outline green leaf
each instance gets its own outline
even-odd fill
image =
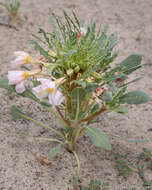
[[[132,91],[128,93],[123,95],[124,96],[120,97],[120,101],[121,103],[136,104],[140,104],[148,102],[150,99],[150,97],[145,93],[141,91]]]
[[[6,78],[4,78],[0,80],[0,88],[3,88],[7,90],[9,94],[10,94],[15,91],[15,90],[14,86],[10,85],[8,85],[8,79]]]
[[[137,81],[141,79],[142,78],[144,77],[139,77],[135,79],[131,81],[130,81],[123,86],[128,86],[128,85]]]
[[[48,47],[51,48],[52,48],[52,46],[46,32],[41,28],[40,29],[38,33],[42,33],[45,39],[48,44]]]
[[[84,98],[85,98],[86,92],[83,88],[78,87],[74,89],[71,94],[72,101],[75,102],[79,101],[79,105]]]
[[[98,111],[99,109],[99,105],[97,104],[95,104],[91,110],[90,113],[91,111],[91,115],[92,114]]]
[[[141,61],[142,59],[141,55],[136,54],[132,54],[134,55],[131,55],[128,57],[123,61],[119,64],[124,73],[128,75],[129,74],[131,73],[137,69],[141,67]]]
[[[30,43],[34,45],[35,47],[35,49],[39,50],[40,54],[44,56],[47,60],[51,62],[52,60],[48,54],[48,52],[43,49],[36,41],[32,40],[30,40]]]
[[[25,88],[27,89],[22,93],[17,95],[20,95],[24,97],[26,97],[32,99],[37,102],[41,102],[39,100],[32,92],[29,88]]]
[[[128,108],[124,106],[121,105],[117,107],[112,110],[116,112],[122,114],[128,113]]]
[[[83,186],[82,185],[81,190],[89,190],[89,188],[85,186]]]
[[[34,87],[36,87],[40,85],[41,84],[40,81],[34,80],[32,80]]]
[[[102,98],[103,101],[108,102],[112,101],[113,97],[112,98],[112,93],[109,91],[104,91]]]
[[[96,83],[90,83],[89,85],[88,83],[85,89],[87,93],[91,93],[91,92],[95,91],[95,90],[99,85]]]
[[[19,110],[15,105],[12,105],[11,108],[11,113],[15,120],[16,119],[20,119],[25,117],[23,117],[24,113]]]
[[[95,128],[89,126],[88,128],[87,126],[87,132],[93,143],[97,146],[102,148],[106,150],[111,150],[111,145],[109,139],[109,138],[106,134]]]
[[[58,144],[57,146],[50,150],[49,154],[48,155],[48,159],[51,159],[59,152],[61,148],[61,144]]]
[[[148,142],[148,140],[146,139],[130,139],[120,138],[123,140],[130,143],[141,143]]]

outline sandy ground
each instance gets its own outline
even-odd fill
[[[0,77],[4,77],[11,68],[9,61],[12,59],[13,52],[17,50],[24,50],[30,53],[38,54],[28,42],[32,38],[31,33],[36,34],[41,27],[49,31],[50,27],[48,20],[49,10],[50,7],[56,13],[62,16],[62,10],[64,9],[70,14],[72,9],[75,9],[79,17],[87,20],[92,19],[96,21],[98,25],[104,26],[108,22],[111,28],[108,30],[118,34],[119,38],[119,44],[116,48],[121,49],[121,53],[117,61],[118,62],[132,53],[139,53],[143,55],[143,68],[131,76],[133,78],[144,74],[144,78],[137,83],[130,86],[130,89],[134,89],[143,90],[152,96],[152,11],[152,0],[57,0],[27,0],[22,2],[20,14],[20,20],[17,24],[18,31],[0,25]],[[0,89],[0,182],[0,190],[72,190],[72,180],[76,170],[76,166],[73,155],[62,149],[52,164],[48,166],[39,164],[29,150],[46,154],[55,144],[44,142],[32,141],[16,133],[24,132],[32,135],[49,136],[48,131],[36,126],[32,123],[26,121],[20,120],[15,121],[10,114],[10,106],[14,104],[18,105],[23,111],[28,112],[34,117],[51,124],[53,127],[58,126],[57,122],[44,110],[38,105],[30,100],[15,96],[8,97],[6,90]],[[81,163],[81,180],[84,184],[88,184],[91,178],[95,178],[105,182],[110,182],[111,190],[124,189],[123,186],[128,190],[135,186],[137,190],[143,190],[142,182],[137,174],[133,174],[126,180],[121,176],[118,175],[114,159],[116,153],[128,153],[130,160],[134,162],[144,146],[152,151],[152,132],[148,131],[152,126],[152,102],[149,103],[137,106],[130,106],[130,110],[128,114],[124,115],[118,115],[114,113],[110,113],[101,117],[102,122],[96,126],[111,135],[112,148],[112,152],[107,152],[92,145],[91,141],[85,136],[80,139],[78,143],[77,150]],[[150,139],[148,143],[130,144],[113,137],[111,134],[133,139],[140,138]],[[8,16],[4,9],[0,8],[0,23],[8,23]],[[152,174],[149,173],[147,178],[152,179]]]

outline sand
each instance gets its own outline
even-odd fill
[[[37,34],[40,27],[49,31],[51,30],[48,20],[49,16],[49,8],[62,17],[62,9],[66,10],[70,15],[73,8],[79,16],[87,21],[92,19],[103,28],[109,22],[109,31],[117,34],[119,38],[119,43],[117,47],[121,52],[119,57],[115,62],[119,62],[132,53],[139,53],[143,55],[142,68],[138,71],[131,75],[132,79],[138,76],[144,76],[141,80],[129,87],[132,90],[142,90],[152,96],[152,11],[152,0],[76,0],[78,1],[70,0],[27,0],[22,2],[20,13],[20,20],[17,21],[16,26],[17,30],[0,25],[0,78],[5,77],[7,72],[13,68],[9,63],[13,56],[13,52],[17,50],[23,50],[37,56],[40,55],[29,42],[32,38],[32,34]],[[54,127],[59,127],[57,121],[39,105],[28,99],[22,98],[15,95],[8,96],[6,90],[0,88],[0,183],[0,190],[73,190],[72,183],[73,177],[76,173],[76,164],[73,155],[68,152],[63,148],[50,165],[40,165],[33,155],[30,150],[46,155],[51,148],[55,146],[55,143],[34,141],[19,134],[20,133],[27,133],[31,135],[44,137],[45,136],[51,136],[48,131],[30,122],[22,120],[14,120],[10,113],[10,106],[14,104],[18,106],[25,112],[36,118],[51,124]],[[115,113],[108,113],[99,118],[103,121],[95,126],[111,135],[112,151],[108,152],[94,146],[86,135],[81,138],[77,145],[77,152],[79,156],[81,164],[81,171],[80,178],[82,183],[87,185],[90,179],[97,179],[103,182],[109,182],[109,189],[125,189],[123,186],[128,190],[135,186],[137,190],[143,190],[142,181],[136,173],[134,173],[126,179],[119,175],[114,159],[117,153],[123,154],[127,153],[130,160],[135,163],[139,154],[142,150],[142,146],[152,151],[152,146],[151,142],[152,136],[152,131],[148,131],[152,126],[152,101],[145,104],[136,106],[130,106],[129,114],[123,115],[119,115]],[[148,139],[150,142],[142,143],[129,143],[116,138],[117,135],[125,138],[136,139]],[[0,7],[0,23],[8,23],[8,16],[5,10]],[[152,180],[152,173],[148,173],[148,178]]]

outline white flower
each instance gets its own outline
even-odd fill
[[[36,79],[41,82],[41,85],[40,85],[36,87],[32,88],[33,94],[39,99],[45,98],[48,97],[49,93],[55,91],[56,84],[55,83],[55,82],[50,80],[41,78],[42,79]]]
[[[17,56],[15,60],[14,60],[10,62],[16,66],[21,66],[30,62],[32,58],[29,56],[29,54],[23,51],[17,51],[13,53]]]
[[[15,70],[13,71],[8,71],[8,75],[7,76],[8,80],[8,84],[11,85],[16,85],[16,86],[15,88],[17,93],[21,93],[25,91],[24,82],[24,81],[28,76],[28,72],[24,71],[19,71]]]
[[[64,98],[63,94],[58,90],[50,94],[49,95],[49,102],[53,107],[56,106],[60,105],[64,100],[65,96]]]
[[[8,71],[8,75],[7,76],[8,80],[8,84],[11,85],[15,85],[21,82],[27,78],[28,74],[28,72],[24,71],[19,71],[16,70],[12,71]]]
[[[22,93],[26,90],[24,84],[24,82],[22,82],[18,83],[15,87],[15,89],[17,93]]]
[[[38,86],[33,88],[32,90],[34,95],[41,100],[43,98],[47,98],[48,96],[49,100],[49,103],[53,106],[60,105],[64,99],[64,97],[61,92],[57,90],[56,82],[48,79],[40,78],[42,79],[36,79],[41,82],[41,85]]]

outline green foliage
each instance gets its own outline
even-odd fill
[[[4,78],[0,80],[0,88],[3,88],[7,90],[8,92],[8,94],[10,94],[15,91],[14,86],[8,85],[8,79],[6,78]]]
[[[79,182],[77,177],[74,177],[74,182],[73,187],[74,185],[74,190],[81,190],[79,189],[84,190],[108,190],[109,188],[108,187],[108,183],[102,183],[98,180],[95,180],[91,179],[90,182],[89,186],[87,186],[79,185]]]
[[[34,45],[35,49],[39,50],[40,54],[44,56],[48,61],[51,61],[51,57],[49,56],[48,52],[44,50],[45,49],[41,47],[36,41],[32,40],[30,40],[30,43]]]
[[[11,113],[15,120],[16,119],[20,119],[24,118],[24,113],[23,113],[14,105],[12,106],[11,107]]]
[[[152,186],[152,180],[147,180],[145,175],[145,171],[148,170],[150,170],[152,173],[152,152],[145,148],[144,147],[142,152],[139,156],[138,163],[137,162],[137,167],[139,175],[143,182],[143,187],[146,189],[151,190]]]
[[[150,99],[148,95],[141,91],[134,91],[130,92],[126,94],[123,95],[120,99],[121,103],[136,104],[140,104],[148,102]]]
[[[112,95],[113,94],[109,91],[104,91],[102,98],[103,101],[106,102],[111,102],[113,98]]]
[[[88,128],[87,126],[87,132],[93,143],[97,146],[102,148],[106,150],[111,150],[111,146],[108,136],[104,133],[97,129],[89,126]]]
[[[72,102],[77,102],[75,103],[80,104],[83,100],[85,98],[86,92],[83,88],[78,87],[74,89],[71,94]]]
[[[131,55],[119,64],[120,68],[119,66],[120,70],[118,70],[123,72],[123,73],[128,75],[129,74],[130,74],[137,69],[141,67],[141,62],[142,58],[141,55],[136,54],[132,54],[134,55]]]
[[[21,4],[21,2],[17,0],[10,0],[9,5],[5,4],[1,2],[0,3],[1,7],[2,6],[7,10],[8,14],[9,14],[13,17],[16,17],[18,14]]]
[[[121,175],[125,176],[123,177],[128,177],[133,171],[131,167],[129,166],[132,166],[131,161],[130,163],[127,159],[127,153],[126,155],[122,155],[118,154],[117,153],[115,162],[118,169]]]
[[[50,150],[50,152],[48,154],[48,158],[51,159],[55,156],[56,156],[56,155],[60,150],[61,148],[61,144],[58,144],[57,146]]]

